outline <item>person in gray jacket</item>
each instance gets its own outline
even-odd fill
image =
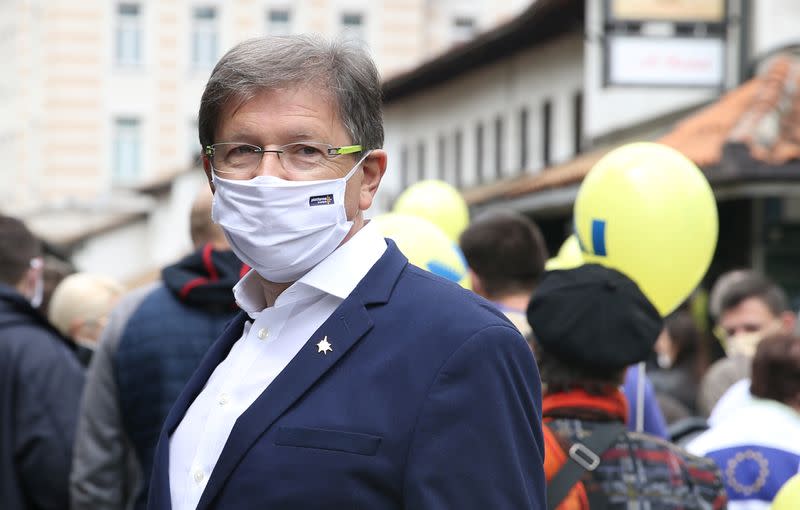
[[[111,314],[90,366],[78,426],[73,459],[70,492],[71,510],[128,510],[144,507],[151,463],[150,458],[165,414],[204,353],[236,310],[231,289],[241,274],[243,266],[229,250],[223,234],[210,218],[210,194],[205,192],[196,201],[191,213],[191,234],[196,250],[180,261],[164,269],[161,282],[135,290],[122,298]],[[200,329],[189,327],[199,319],[204,324]],[[153,376],[153,370],[164,377]],[[175,313],[163,313],[167,308]]]

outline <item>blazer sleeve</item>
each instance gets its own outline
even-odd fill
[[[146,291],[135,291],[123,299],[112,312],[88,371],[86,386],[81,404],[73,455],[70,485],[71,510],[119,510],[130,507],[138,494],[141,478],[140,468],[132,446],[124,430],[117,394],[117,387],[114,372],[114,357],[127,321],[145,296]]]
[[[520,334],[509,326],[497,325],[487,327],[476,333],[457,350],[442,367],[429,391],[417,421],[410,446],[404,484],[404,508],[410,510],[439,509],[545,509],[544,445],[541,426],[541,386],[538,371],[530,349]]]

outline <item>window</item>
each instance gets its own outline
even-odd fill
[[[216,63],[218,56],[217,10],[213,7],[195,7],[193,11],[192,46],[192,66],[199,69],[206,69],[212,67]]]
[[[270,9],[267,16],[267,33],[271,35],[287,35],[291,34],[291,14],[289,9]]]
[[[483,125],[479,123],[476,128],[475,137],[475,144],[476,152],[475,156],[476,160],[476,177],[478,183],[482,183],[484,178],[483,172],[484,172],[483,166],[484,152],[483,153],[484,134]]]
[[[136,66],[141,65],[141,9],[139,4],[135,3],[121,3],[117,5],[117,12],[115,42],[115,60],[117,65],[121,67]]]
[[[519,150],[520,148],[519,157],[520,157],[519,162],[520,172],[523,172],[527,169],[529,156],[528,151],[528,128],[529,116],[527,108],[523,107],[519,113]]]
[[[577,91],[573,97],[573,150],[574,154],[579,154],[582,148],[583,132],[582,117],[583,111],[583,96],[581,91]]]
[[[445,179],[446,161],[446,142],[444,136],[440,135],[437,140],[438,160],[437,170],[436,174],[438,179],[443,180]]]
[[[424,142],[420,141],[417,148],[417,180],[425,180],[425,168],[426,152]]]
[[[141,168],[141,144],[140,121],[135,118],[126,118],[115,119],[113,146],[113,167],[112,182],[117,185],[134,183],[140,176]]]
[[[501,116],[498,116],[495,120],[495,162],[495,177],[498,179],[502,177],[503,167],[503,153],[504,133],[503,120]]]
[[[476,34],[476,26],[475,19],[471,17],[460,16],[453,19],[452,30],[452,41],[454,44],[463,43],[472,39]]]
[[[463,186],[462,161],[463,140],[462,133],[459,129],[455,134],[454,139],[454,160],[455,186],[460,189]]]
[[[401,188],[404,189],[408,187],[410,183],[409,180],[409,152],[407,146],[402,146],[400,155],[401,163],[400,167],[401,175]]]
[[[551,135],[552,113],[552,102],[549,100],[545,100],[542,106],[542,163],[545,168],[550,166],[551,162]]]
[[[342,29],[342,33],[345,37],[350,38],[364,39],[364,24],[363,15],[360,13],[347,12],[342,14],[341,19]]]

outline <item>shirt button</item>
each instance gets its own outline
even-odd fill
[[[263,328],[259,330],[258,334],[258,338],[263,340],[264,339],[268,337],[269,333],[269,331],[265,328]]]
[[[226,405],[229,401],[227,394],[222,393],[224,394],[221,394],[218,401],[220,405]]]
[[[199,470],[198,470],[194,473],[193,477],[196,483],[201,484],[204,479],[205,475],[203,471]]]

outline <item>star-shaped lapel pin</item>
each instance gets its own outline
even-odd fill
[[[328,341],[327,336],[325,336],[317,345],[318,349],[318,353],[320,353],[327,354],[329,351],[332,352],[332,346]]]

